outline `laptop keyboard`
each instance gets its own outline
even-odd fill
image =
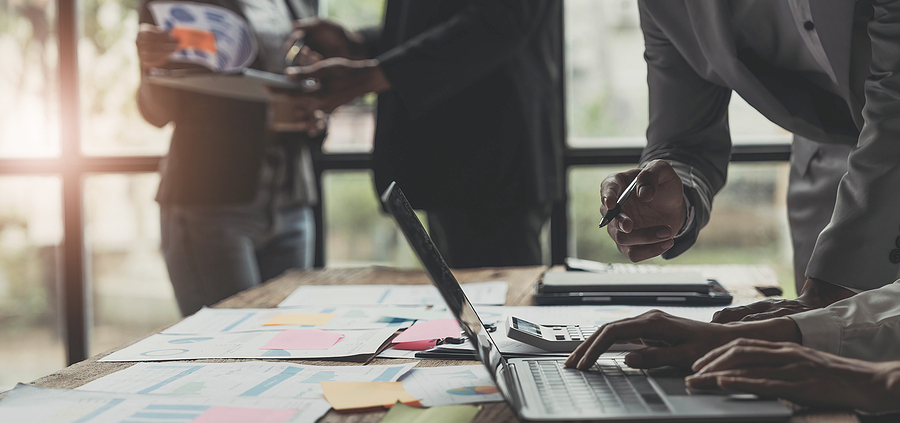
[[[596,364],[588,371],[565,368],[562,361],[550,360],[526,360],[547,411],[553,413],[577,411],[581,414],[596,415],[607,413],[648,414],[667,414],[671,411],[651,385],[646,374],[642,371],[623,366],[614,361],[606,361]]]

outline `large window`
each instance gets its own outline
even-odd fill
[[[0,0],[0,99],[0,208],[0,363],[0,391],[34,379],[73,361],[107,350],[170,323],[179,317],[159,248],[159,211],[155,201],[157,163],[167,150],[171,128],[156,128],[143,121],[133,100],[139,73],[134,41],[137,30],[136,0]],[[566,74],[569,133],[567,159],[569,204],[561,205],[553,224],[568,228],[549,237],[555,258],[566,254],[602,261],[624,261],[602,231],[596,229],[599,183],[608,173],[627,168],[644,142],[647,102],[643,51],[635,0],[566,0]],[[370,171],[375,99],[371,95],[338,109],[330,119],[329,136],[318,159],[322,189],[321,264],[329,266],[388,265],[410,267],[418,264],[390,220],[380,211]],[[791,287],[784,214],[785,162],[737,164],[696,247],[675,262],[764,263],[775,267],[785,285]],[[729,115],[736,145],[784,146],[790,138],[735,95]],[[355,29],[378,24],[384,7],[384,0],[319,0],[321,14]],[[784,148],[758,157],[785,159]]]

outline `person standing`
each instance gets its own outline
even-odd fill
[[[563,199],[562,151],[565,140],[562,57],[563,41],[562,1],[388,0],[383,25],[352,32],[332,22],[317,20],[303,21],[297,27],[309,47],[326,58],[310,66],[290,70],[297,79],[314,78],[321,82],[321,90],[296,97],[296,105],[310,117],[316,110],[328,113],[340,105],[369,92],[378,92],[377,117],[374,144],[374,175],[376,191],[383,192],[393,180],[398,182],[414,208],[426,210],[430,234],[451,268],[542,265],[540,234],[554,202]]]
[[[136,99],[141,113],[148,122],[156,126],[174,125],[169,152],[160,167],[161,180],[156,199],[160,206],[163,254],[181,314],[187,315],[291,269],[312,267],[314,251],[314,222],[311,207],[317,200],[309,146],[318,141],[301,132],[271,133],[267,128],[268,104],[203,94],[153,85],[147,79],[148,69],[165,65],[178,42],[154,22],[146,0],[141,0],[139,12],[141,28],[136,40],[143,75]],[[314,4],[299,0],[219,0],[205,2],[232,10],[247,21],[257,39],[260,52],[250,68],[281,74],[286,66],[284,44],[291,32],[293,20],[316,15]]]

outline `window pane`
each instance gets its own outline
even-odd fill
[[[375,126],[374,105],[374,99],[369,97],[370,102],[360,102],[340,107],[331,114],[328,124],[327,135],[323,143],[322,150],[327,153],[363,153],[372,151]]]
[[[319,0],[319,15],[337,21],[346,27],[353,30],[380,25],[382,22],[382,17],[384,10],[384,0]]]
[[[66,366],[65,348],[61,336],[60,296],[58,275],[63,229],[60,179],[56,177],[15,177],[5,176],[0,178],[0,237],[0,361],[3,369],[0,373],[0,391],[11,389],[18,382],[29,382]]]
[[[88,155],[160,155],[167,151],[171,128],[159,129],[145,122],[138,110],[135,97],[140,78],[135,39],[138,29],[138,18],[134,0],[80,0],[83,34],[78,46],[81,84],[82,140],[82,150]]]
[[[0,55],[3,59],[0,68],[0,121],[0,157],[42,157],[59,155],[59,136],[57,58],[57,39],[54,30],[56,1],[50,1],[0,2]]]
[[[567,108],[569,145],[573,147],[642,147],[645,143],[645,133],[648,122],[648,97],[646,81],[646,64],[643,59],[644,41],[639,25],[637,2],[620,0],[566,0],[565,7]],[[766,119],[735,94],[728,111],[734,144],[790,142],[786,132]]]
[[[668,261],[658,257],[645,262],[649,264],[763,264],[771,266],[776,272],[787,296],[794,292],[791,243],[787,220],[786,195],[789,168],[787,163],[761,163],[755,164],[731,163],[728,183],[716,197],[710,222],[701,232],[695,245],[677,258]],[[626,257],[620,253],[604,229],[598,229],[600,202],[598,188],[602,180],[611,173],[624,170],[630,167],[578,167],[569,171],[569,232],[570,254],[576,257],[605,262],[628,262]]]
[[[94,328],[90,346],[90,355],[96,354],[144,335],[153,330],[177,321],[180,317],[160,249],[159,208],[153,200],[159,180],[157,174],[134,174],[126,175],[112,174],[87,177],[84,184],[85,238],[90,261],[89,265],[93,296]]]
[[[335,267],[377,265],[404,267],[420,267],[417,260],[391,217],[383,212],[376,196],[371,174],[367,171],[331,171],[323,174],[323,212],[325,216],[326,256],[326,267]],[[425,216],[420,215],[420,221]]]

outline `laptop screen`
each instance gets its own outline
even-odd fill
[[[499,366],[506,366],[506,362],[480,319],[430,237],[399,188],[394,181],[382,195],[381,200],[385,207],[392,215],[425,269],[430,279],[440,292],[448,306],[457,318],[474,349],[478,358],[487,368],[492,377]]]

